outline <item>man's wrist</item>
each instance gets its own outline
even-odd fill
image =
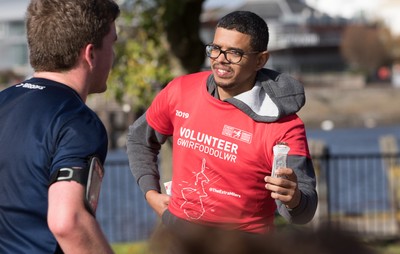
[[[287,209],[288,209],[292,210],[296,208],[300,205],[301,201],[301,197],[302,195],[300,190],[298,189],[297,189],[294,195],[294,197],[291,203],[286,205],[285,205]]]

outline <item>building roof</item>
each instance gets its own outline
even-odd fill
[[[268,21],[275,20],[280,20],[284,19],[288,20],[295,16],[302,15],[306,11],[314,10],[310,6],[306,5],[303,1],[297,0],[242,0],[233,5],[228,8],[225,6],[218,6],[215,8],[209,8],[204,11],[201,18],[203,22],[215,21],[220,19],[225,15],[235,10],[241,10],[250,11],[255,13],[264,19]]]

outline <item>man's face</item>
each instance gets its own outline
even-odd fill
[[[110,30],[108,34],[104,37],[102,43],[102,47],[94,50],[94,54],[96,54],[95,61],[96,61],[94,70],[93,71],[93,81],[89,93],[99,93],[104,92],[107,88],[106,82],[114,60],[115,54],[113,48],[115,41],[116,43],[117,37],[115,23],[113,22],[110,26]]]
[[[255,81],[256,73],[260,68],[260,53],[255,53],[250,44],[251,37],[249,35],[241,33],[235,30],[229,30],[222,28],[217,28],[214,37],[212,45],[219,48],[224,51],[228,50],[231,51],[243,52],[245,53],[239,63],[229,63],[222,52],[216,59],[210,59],[210,63],[218,89],[219,93],[225,94],[230,96],[234,96],[243,92],[250,90],[253,86]]]

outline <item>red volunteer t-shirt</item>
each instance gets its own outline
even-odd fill
[[[221,101],[211,96],[207,91],[206,81],[211,72],[203,72],[177,78],[158,94],[147,112],[147,120],[150,126],[159,132],[166,135],[173,135],[173,168],[172,193],[169,208],[170,212],[180,218],[199,223],[228,225],[232,228],[251,232],[260,233],[268,231],[273,225],[273,221],[276,204],[265,187],[264,177],[271,174],[273,155],[272,147],[279,141],[283,141],[289,144],[291,154],[305,156],[309,156],[303,122],[295,115],[286,117],[277,122],[271,123],[256,122],[247,115],[229,103]]]

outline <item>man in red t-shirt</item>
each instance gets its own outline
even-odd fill
[[[289,76],[264,68],[269,56],[267,49],[269,37],[267,25],[263,19],[251,12],[237,11],[224,16],[217,25],[213,42],[206,46],[206,54],[210,59],[211,71],[202,72],[179,77],[173,80],[156,97],[147,111],[129,129],[127,145],[131,170],[151,207],[162,217],[165,224],[173,224],[191,222],[196,224],[221,227],[253,233],[264,233],[270,231],[273,226],[274,213],[277,208],[280,214],[290,222],[302,224],[309,222],[313,218],[317,205],[315,175],[308,148],[304,124],[296,114],[305,103],[304,89],[300,83]],[[173,167],[171,195],[162,194],[159,181],[160,177],[157,165],[157,156],[161,146],[169,136],[173,136]],[[277,177],[271,175],[274,164],[274,147],[278,144],[285,144],[288,150],[281,167],[277,169]]]

